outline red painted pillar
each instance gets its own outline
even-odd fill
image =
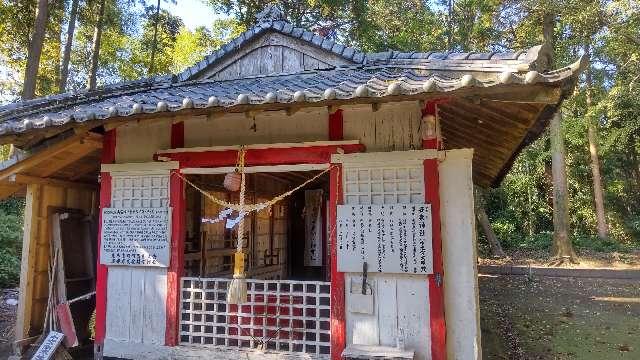
[[[95,333],[94,348],[96,353],[101,354],[103,350],[106,328],[107,281],[108,275],[108,267],[100,263],[102,223],[102,208],[110,207],[111,203],[112,182],[110,173],[106,172],[101,172],[100,178],[99,215],[97,241],[97,250],[96,297]],[[110,164],[115,162],[116,136],[116,129],[105,132],[103,139],[103,144],[101,162],[103,164]]]
[[[345,282],[344,273],[338,272],[337,267],[337,206],[342,203],[342,165],[332,164],[332,168],[330,172],[329,216],[329,222],[331,245],[331,255],[330,259],[331,277],[331,360],[339,360],[346,345],[345,297]]]
[[[184,146],[184,122],[180,121],[182,122],[177,122],[172,124],[171,129],[171,148],[175,149],[176,148],[183,148]]]
[[[446,360],[446,329],[444,295],[444,272],[442,254],[441,221],[440,214],[439,183],[438,159],[424,159],[425,202],[431,204],[432,222],[433,274],[428,275],[430,324],[431,334],[431,360]],[[439,142],[437,126],[437,102],[427,102],[423,111],[423,127],[427,131],[423,135],[423,149],[439,149],[441,145]]]
[[[343,109],[338,109],[329,114],[329,141],[339,141],[344,139],[343,131]]]
[[[184,243],[186,234],[185,229],[185,200],[184,183],[181,178],[174,175],[181,170],[177,169],[171,171],[169,182],[169,205],[172,209],[171,218],[171,230],[170,263],[167,273],[166,323],[165,340],[165,345],[170,346],[176,346],[179,342],[180,296],[180,285],[184,267]],[[179,122],[171,125],[171,148],[177,148],[184,147],[184,122]]]

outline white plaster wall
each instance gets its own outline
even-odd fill
[[[231,113],[220,116],[197,116],[185,120],[185,147],[199,147],[233,145],[278,143],[328,140],[328,115],[326,107],[302,109],[294,114],[288,115],[283,111],[273,111],[259,112],[253,116],[242,113]]]
[[[477,274],[477,260],[472,171],[473,150],[469,149],[445,151],[444,161],[439,165],[440,185],[441,217],[441,231],[443,243],[445,315],[447,330],[447,359],[452,360],[468,360],[481,359],[480,325]]]
[[[116,129],[116,163],[131,163],[148,162],[153,160],[153,156],[157,150],[170,148],[171,128],[171,121],[158,121],[148,120],[147,122],[143,121],[138,123],[134,122],[121,126]]]

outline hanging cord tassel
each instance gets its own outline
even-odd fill
[[[245,270],[244,266],[245,262],[245,255],[243,251],[245,238],[244,229],[244,217],[246,213],[245,208],[245,190],[246,188],[244,166],[245,151],[244,146],[240,148],[238,156],[238,165],[237,169],[241,175],[241,179],[239,199],[240,211],[239,210],[240,221],[238,225],[237,238],[237,247],[234,256],[234,274],[227,293],[227,302],[230,304],[242,304],[246,302],[247,296],[247,286]]]

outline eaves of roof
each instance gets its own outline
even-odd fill
[[[142,114],[159,114],[194,109],[231,108],[237,106],[284,104],[311,105],[315,103],[347,101],[366,97],[366,101],[401,95],[410,96],[425,94],[452,93],[462,89],[481,89],[509,85],[528,86],[538,84],[557,86],[577,74],[584,65],[582,59],[570,66],[546,73],[536,71],[520,72],[508,71],[480,77],[459,72],[449,74],[435,73],[420,66],[363,65],[325,70],[307,71],[298,73],[251,77],[229,81],[202,80],[179,82],[169,77],[155,78],[106,87],[97,91],[55,95],[0,107],[0,140],[9,135],[19,135],[33,130],[58,127],[95,120],[107,120],[130,117]]]

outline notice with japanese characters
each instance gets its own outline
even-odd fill
[[[169,263],[170,243],[170,208],[164,207],[162,208],[104,208],[102,215],[102,235],[100,260],[102,264],[109,265],[142,266],[149,266],[168,267]]]
[[[427,204],[389,204],[385,205],[339,205],[337,211],[337,264],[339,272],[362,272],[363,263],[368,262],[368,272],[422,274],[429,274],[433,272],[432,251],[432,223],[431,206]]]
[[[60,345],[64,337],[64,334],[55,331],[51,331],[44,340],[36,352],[32,357],[31,360],[47,360],[51,359],[54,355],[57,349]]]

